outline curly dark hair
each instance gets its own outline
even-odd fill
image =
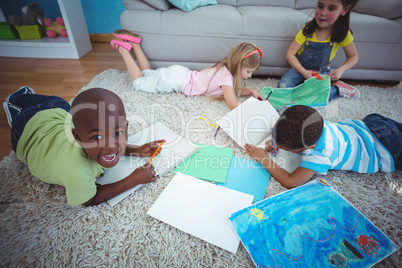
[[[275,124],[272,135],[275,142],[280,146],[289,150],[306,148],[316,143],[322,134],[324,122],[322,117],[317,110],[307,106],[301,105],[297,105],[287,108]]]

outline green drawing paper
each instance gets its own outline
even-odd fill
[[[229,168],[231,159],[233,154],[233,149],[231,148],[218,147],[209,145],[194,143],[199,147],[199,151],[195,154],[189,158],[178,165],[175,170],[175,174],[179,172],[201,179],[214,182],[218,182],[225,183]]]
[[[293,88],[272,88],[266,87],[261,91],[262,97],[266,98],[273,89],[273,91],[269,98],[269,101],[274,108],[277,109],[287,105],[291,106],[294,105],[306,105],[312,107],[323,106],[327,106],[330,89],[330,78],[325,76],[323,80],[313,77],[307,80],[303,83]]]

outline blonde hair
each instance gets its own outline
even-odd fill
[[[241,69],[248,68],[258,70],[261,64],[261,57],[259,53],[255,53],[244,58],[244,56],[258,49],[255,43],[249,42],[243,42],[234,46],[226,57],[220,60],[214,65],[208,68],[212,68],[216,67],[216,71],[211,78],[207,88],[203,95],[208,91],[210,82],[215,75],[222,66],[226,66],[229,71],[232,75],[234,80],[234,84],[233,88],[236,96],[240,96],[241,90],[246,84],[241,77]],[[222,99],[223,97],[218,98],[214,97],[217,99]]]

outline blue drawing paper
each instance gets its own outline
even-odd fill
[[[269,198],[234,213],[229,218],[230,222],[255,263],[259,267],[370,267],[394,252],[399,248],[383,233],[327,183],[320,178],[304,185]]]
[[[233,156],[230,164],[229,171],[227,176],[226,183],[218,183],[218,185],[231,189],[246,193],[254,196],[253,203],[257,202],[264,199],[270,176],[269,172],[259,163],[237,156]]]

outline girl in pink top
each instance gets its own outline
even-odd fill
[[[240,104],[237,100],[237,96],[244,96],[251,95],[256,98],[262,99],[262,95],[254,89],[245,87],[245,81],[260,67],[263,54],[261,50],[254,44],[250,42],[243,42],[234,46],[226,57],[218,61],[214,66],[198,71],[192,71],[186,67],[178,65],[174,65],[164,68],[160,68],[155,70],[150,68],[150,64],[140,45],[141,37],[126,30],[121,29],[114,31],[113,35],[123,40],[111,40],[112,47],[119,51],[126,65],[129,74],[133,81],[133,86],[137,90],[155,93],[163,92],[164,93],[182,93],[187,96],[213,96],[217,98],[223,98],[227,103],[230,109],[234,109]],[[138,65],[134,60],[130,52],[132,49],[137,59]]]

